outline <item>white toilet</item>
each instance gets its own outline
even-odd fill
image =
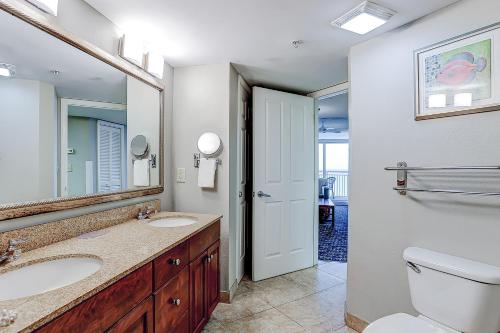
[[[420,248],[411,247],[406,249],[403,256],[408,265],[407,269],[412,302],[414,307],[420,314],[417,318],[407,314],[399,313],[382,318],[370,324],[362,333],[495,333],[500,332],[500,268],[482,263],[469,260]]]

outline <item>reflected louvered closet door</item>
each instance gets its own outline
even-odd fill
[[[123,150],[124,126],[122,125],[102,121],[98,121],[98,188],[99,192],[103,192],[118,191],[122,190],[122,184],[123,174],[122,161],[124,157],[122,152]]]

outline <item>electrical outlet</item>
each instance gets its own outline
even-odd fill
[[[177,184],[178,183],[185,183],[186,181],[186,169],[184,168],[177,168],[176,177]]]

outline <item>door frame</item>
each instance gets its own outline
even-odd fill
[[[75,106],[108,110],[117,110],[122,111],[127,109],[127,105],[124,104],[101,102],[66,98],[62,98],[58,101],[60,106],[58,119],[59,127],[59,138],[58,161],[59,161],[58,174],[59,183],[58,190],[58,197],[68,197],[68,179],[67,175],[68,165],[67,153],[68,145],[68,111],[70,106]]]
[[[318,173],[319,167],[319,150],[318,146],[319,140],[319,134],[317,129],[319,128],[319,122],[318,101],[331,97],[347,93],[348,95],[348,110],[350,105],[350,83],[348,81],[310,93],[308,96],[314,98],[315,132],[315,146],[314,150],[315,166],[315,181],[314,188],[316,194],[314,198],[314,206],[318,208],[319,190],[319,186],[318,182],[319,177]],[[314,227],[313,233],[314,237],[313,239],[314,253],[313,264],[317,266],[319,252],[318,248],[319,244],[319,214],[318,209],[314,209]],[[349,144],[349,159],[351,156],[351,147]],[[349,129],[350,127],[350,116],[349,118]]]
[[[242,224],[240,217],[241,217],[240,206],[240,198],[237,192],[235,196],[236,212],[235,216],[236,218],[236,249],[235,247],[236,253],[235,257],[236,263],[235,269],[237,282],[238,284],[240,281],[240,276],[242,272],[240,270],[240,260],[241,252],[240,254],[241,244],[239,236],[241,232]],[[252,96],[252,90],[242,76],[238,74],[238,91],[237,95],[238,107],[237,127],[238,133],[240,126],[240,102],[242,99],[241,88],[247,92],[249,96],[248,102],[251,106]],[[244,195],[247,203],[247,210],[251,208],[249,204],[248,188],[252,189],[252,184],[247,184],[247,188]],[[241,169],[240,160],[238,155],[237,162],[237,181],[239,181]],[[241,136],[237,133],[237,144],[238,150],[237,154],[240,154],[241,140]],[[247,176],[251,171],[248,167],[248,157],[247,160]],[[246,226],[247,228],[246,232],[249,233],[248,227],[250,221],[247,220]],[[247,132],[251,126],[247,121]],[[247,245],[247,251],[244,256],[248,256],[248,244]],[[247,147],[250,143],[251,137],[247,142]],[[247,150],[247,155],[251,153],[250,149]],[[239,191],[239,183],[236,190]],[[251,107],[249,107],[249,111],[251,114]],[[247,213],[247,217],[251,214]],[[245,269],[243,268],[243,274]]]

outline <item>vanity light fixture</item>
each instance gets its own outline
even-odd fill
[[[127,60],[135,64],[140,67],[144,66],[143,65],[144,55],[144,45],[142,41],[138,37],[131,35],[126,34],[122,37],[120,45],[121,45],[120,50],[120,55]]]
[[[43,11],[55,16],[57,16],[58,8],[58,0],[27,0],[27,1]]]
[[[333,26],[359,34],[363,35],[379,27],[387,22],[397,12],[379,5],[370,1],[365,1],[356,7],[330,23]]]
[[[147,56],[147,71],[155,76],[160,79],[162,79],[163,75],[164,67],[164,59],[162,55],[158,53],[153,52],[149,52]]]
[[[15,76],[15,71],[16,69],[14,65],[4,63],[0,63],[0,76],[3,77],[11,77]]]

